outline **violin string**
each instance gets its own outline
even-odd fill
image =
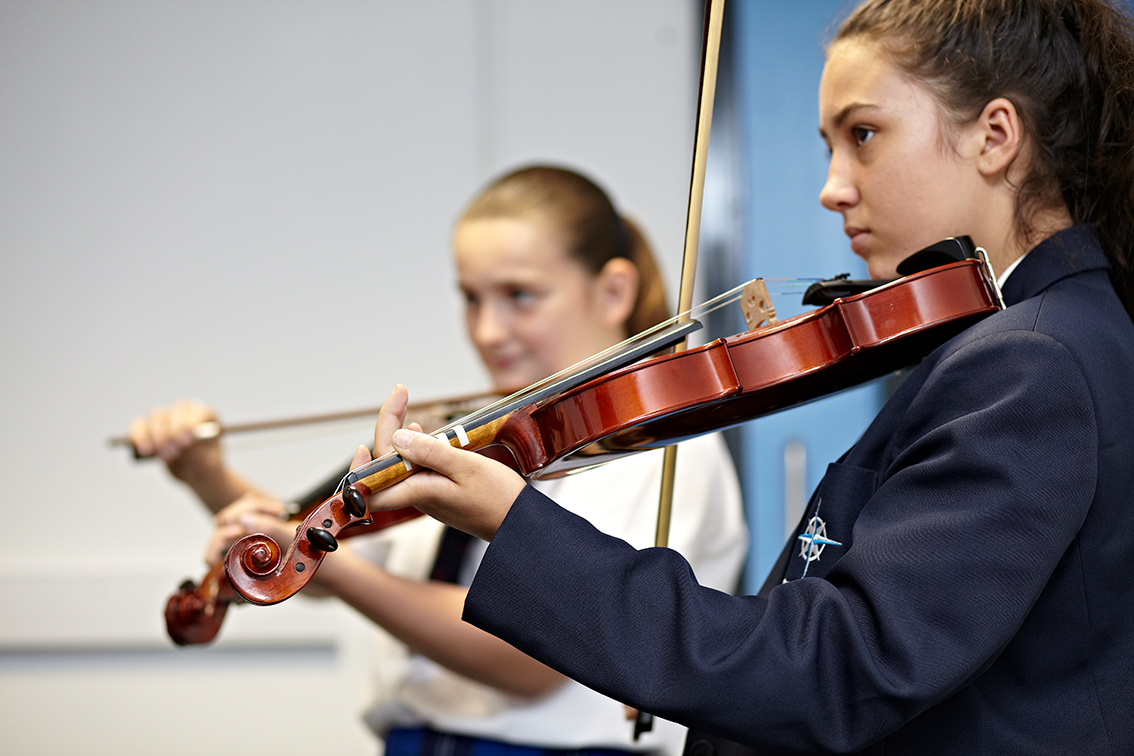
[[[646,342],[655,335],[663,332],[683,320],[694,320],[704,317],[739,301],[747,282],[701,303],[682,314],[678,315],[545,379],[462,417],[458,420],[433,432],[438,435],[451,432],[458,426],[475,426],[507,406],[525,405],[531,403],[530,398],[559,380],[576,374],[586,367],[593,367],[602,370],[604,365],[617,361],[628,346]],[[800,289],[822,279],[814,278],[765,278],[765,283],[773,294],[785,295],[795,293]],[[337,429],[328,428],[321,431],[308,430],[304,435],[310,440],[346,433],[350,423],[336,423]],[[268,444],[259,444],[246,440],[240,448],[253,449]],[[341,490],[347,479],[344,475],[337,490]],[[395,456],[392,452],[376,459]]]
[[[689,313],[694,316],[703,316],[714,312],[738,301],[748,283],[745,283],[694,307]],[[793,294],[823,279],[815,278],[764,278],[765,284],[773,283],[778,285],[768,286],[769,293],[782,295]]]
[[[502,408],[522,401],[526,404],[530,397],[590,367],[602,368],[617,361],[632,346],[649,342],[656,336],[663,340],[666,332],[678,324],[694,320],[738,300],[747,283],[725,292],[683,313],[679,314],[557,373],[469,415],[456,423],[452,423],[437,432],[452,430],[458,424],[471,423],[492,415]]]
[[[644,331],[565,369],[465,416],[435,431],[433,435],[446,435],[459,426],[477,427],[488,419],[501,416],[512,411],[517,407],[533,403],[532,397],[537,397],[552,387],[591,368],[604,373],[606,366],[617,362],[631,347],[648,343],[654,338],[664,342],[666,332],[679,324],[694,321],[720,309],[736,302],[749,282],[746,282]],[[798,288],[822,280],[818,278],[770,278],[763,281],[781,284],[775,289]],[[368,464],[380,462],[389,463],[398,457],[392,450],[378,457]],[[337,490],[341,491],[352,469],[341,481]]]
[[[678,316],[661,323],[553,375],[463,417],[435,431],[432,435],[439,436],[449,433],[459,426],[475,427],[484,424],[487,420],[504,416],[518,407],[533,403],[533,397],[553,393],[550,388],[586,371],[597,373],[605,372],[607,367],[629,351],[630,347],[645,345],[646,350],[654,341],[672,343],[675,334],[682,335],[700,325],[696,321]],[[390,463],[398,457],[392,450],[376,458],[369,465],[376,463]],[[340,482],[338,490],[342,489],[352,469]]]

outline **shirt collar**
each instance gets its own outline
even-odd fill
[[[1002,289],[1010,275],[1027,255],[1029,253],[1024,253],[1024,254],[1015,259],[997,278],[997,284]]]

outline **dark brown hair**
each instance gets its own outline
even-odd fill
[[[1029,220],[1036,210],[1066,205],[1074,223],[1095,223],[1111,266],[1111,279],[1128,312],[1134,314],[1134,121],[1134,34],[1129,16],[1103,0],[868,0],[851,13],[838,29],[834,41],[861,36],[881,44],[898,68],[934,92],[948,117],[961,124],[976,118],[990,100],[1003,96],[1015,105],[1029,139],[1032,165],[1017,194],[1016,227],[1022,238],[1031,238]]]
[[[550,166],[529,166],[507,174],[489,184],[466,209],[459,221],[499,217],[515,218],[538,217],[547,220],[565,234],[569,255],[592,274],[597,275],[609,260],[623,257],[634,264],[639,274],[638,290],[634,308],[626,323],[627,335],[634,335],[667,319],[670,315],[665,300],[664,285],[655,258],[644,236],[634,223],[619,215],[606,193],[591,180],[571,170]]]

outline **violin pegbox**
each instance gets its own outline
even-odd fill
[[[741,293],[740,304],[748,331],[754,331],[763,326],[769,326],[780,322],[776,315],[774,305],[766,285],[763,279],[757,278],[745,285]]]
[[[296,530],[298,536],[286,552],[266,534],[252,534],[240,539],[231,546],[224,560],[225,571],[232,586],[239,596],[250,603],[264,605],[277,603],[293,595],[305,585],[317,569],[326,553],[335,551],[338,546],[337,536],[348,527],[370,523],[365,494],[348,485],[308,514]]]

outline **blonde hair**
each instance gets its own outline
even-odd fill
[[[639,280],[635,305],[625,324],[628,336],[639,333],[667,319],[670,315],[665,299],[664,283],[652,251],[640,228],[617,212],[607,194],[594,182],[578,173],[564,168],[537,165],[518,169],[493,181],[468,205],[458,222],[488,218],[539,218],[551,223],[564,234],[569,256],[594,276],[611,260],[620,257],[628,260],[637,268]]]

